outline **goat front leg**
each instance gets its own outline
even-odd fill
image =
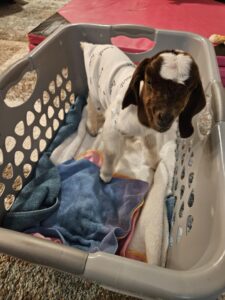
[[[116,153],[111,152],[107,150],[105,151],[104,149],[103,160],[103,164],[100,170],[100,178],[106,183],[110,182],[111,181],[114,169],[116,157]]]
[[[106,183],[110,182],[115,169],[115,166],[119,159],[122,153],[124,145],[124,137],[116,130],[111,128],[109,129],[104,127],[103,130],[103,141],[104,145],[103,156],[103,162],[102,166],[100,170],[100,178]]]
[[[159,148],[157,144],[157,140],[155,136],[152,134],[145,136],[144,139],[145,148],[144,149],[146,153],[147,162],[149,166],[152,170],[156,170],[158,164],[160,160],[159,152]]]
[[[86,127],[89,134],[94,137],[98,135],[99,130],[102,126],[104,122],[104,116],[102,112],[98,112],[93,102],[89,95],[88,97],[87,102],[87,118]]]

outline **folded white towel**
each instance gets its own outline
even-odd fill
[[[175,163],[175,151],[176,145],[174,141],[170,141],[165,144],[160,152],[161,160],[158,165],[154,175],[154,179],[152,187],[146,199],[133,236],[126,251],[126,256],[132,258],[144,260],[151,264],[165,266],[168,246],[169,236],[168,223],[165,202],[165,198],[171,191],[172,181]]]

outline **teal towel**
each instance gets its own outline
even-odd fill
[[[82,116],[82,110],[86,102],[86,99],[78,96],[74,105],[72,105],[70,110],[66,116],[65,120],[51,144],[41,157],[36,167],[34,177],[23,189],[18,196],[9,213],[5,217],[3,223],[3,227],[15,230],[22,231],[36,224],[38,224],[42,221],[57,209],[58,205],[57,197],[60,189],[60,176],[57,167],[53,164],[49,158],[53,150],[63,142],[65,138],[66,138],[76,131]]]

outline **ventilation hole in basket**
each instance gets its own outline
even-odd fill
[[[14,130],[17,135],[22,136],[24,135],[25,129],[24,123],[25,122],[21,121],[16,124],[18,125],[16,125]]]
[[[48,118],[51,119],[52,118],[54,114],[54,110],[52,106],[49,106],[48,109]]]
[[[28,111],[26,115],[26,121],[28,126],[29,126],[34,122],[35,118],[35,116],[33,112],[29,111]]]
[[[183,233],[183,229],[180,225],[177,230],[176,242],[179,243],[182,237]]]
[[[45,106],[49,101],[50,99],[50,96],[48,92],[46,91],[44,91],[43,94],[43,102]]]
[[[16,166],[19,166],[22,162],[24,159],[24,153],[20,151],[16,151],[14,157],[14,161]]]
[[[173,236],[171,235],[169,235],[169,242],[168,247],[171,248],[172,248],[174,243],[173,238]]]
[[[180,191],[180,198],[181,200],[184,194],[185,188],[185,187],[186,186],[182,185]]]
[[[23,169],[23,174],[26,179],[29,175],[30,175],[32,170],[32,166],[29,164],[24,164]]]
[[[5,140],[5,148],[8,153],[12,151],[16,144],[16,140],[15,138],[11,136],[7,136]]]
[[[190,153],[192,148],[190,145],[188,148],[188,152]]]
[[[181,179],[183,180],[185,176],[185,167],[183,167],[181,174]]]
[[[172,219],[172,227],[175,223],[176,221],[176,213],[174,211]]]
[[[175,158],[177,162],[179,158],[179,152],[177,148],[175,152]]]
[[[54,119],[53,122],[53,130],[56,131],[59,127],[59,121],[56,119]]]
[[[22,184],[23,184],[21,176],[17,176],[12,186],[13,190],[16,191],[20,191],[22,188]]]
[[[193,224],[194,219],[192,215],[189,215],[187,218],[186,230],[186,234],[187,234],[191,231]]]
[[[59,96],[56,96],[53,101],[53,105],[57,108],[61,107],[60,106],[60,101]]]
[[[183,143],[181,149],[182,150],[186,149],[185,148],[185,143]]]
[[[192,152],[189,159],[188,164],[190,167],[194,164],[193,163],[194,153]]]
[[[38,113],[40,113],[42,109],[42,107],[41,100],[39,99],[35,102],[34,106],[34,110]]]
[[[189,189],[193,181],[194,177],[194,172],[192,172],[189,174],[188,183]]]
[[[175,201],[174,202],[174,208],[176,206],[177,200],[177,196],[174,196]]]
[[[45,149],[47,145],[46,141],[43,139],[41,139],[39,143],[39,148],[40,152],[43,152]]]
[[[184,207],[184,202],[182,202],[179,212],[179,217],[182,218],[183,217]]]
[[[4,158],[2,149],[0,149],[0,165],[2,165],[4,161]]]
[[[65,113],[68,113],[70,109],[70,104],[66,102],[65,105]]]
[[[211,110],[209,106],[209,101],[206,102],[208,102],[206,107],[201,111],[197,120],[197,124],[199,132],[202,136],[205,136],[210,134],[212,126],[212,123],[213,119]],[[208,94],[207,96],[209,96]]]
[[[49,89],[50,93],[55,94],[56,90],[55,83],[54,81],[51,81],[49,85]]]
[[[1,197],[5,189],[5,185],[2,183],[0,183],[0,197]]]
[[[36,85],[37,79],[37,75],[36,71],[32,71],[30,72],[26,72],[20,81],[9,89],[4,100],[5,104],[9,107],[11,108],[20,106],[27,102],[28,98],[29,99],[33,92]]]
[[[51,139],[52,137],[52,129],[50,126],[46,131],[45,135],[47,139]]]
[[[176,192],[178,185],[178,178],[176,178],[174,184],[174,189]]]
[[[176,164],[174,171],[174,176],[177,176],[178,172],[178,166]]]
[[[65,101],[67,95],[65,90],[63,89],[61,89],[60,93],[60,97],[61,101]]]
[[[193,206],[194,202],[194,197],[195,199],[194,195],[194,191],[192,190],[188,199],[188,206],[191,207]]]
[[[72,90],[72,83],[70,79],[66,84],[66,90],[69,92],[73,91]]]
[[[22,147],[26,150],[30,150],[31,148],[31,137],[29,136],[27,136],[24,141],[22,146],[24,146]]]
[[[46,127],[47,123],[47,119],[46,114],[43,114],[40,119],[39,122],[41,126]]]
[[[9,179],[13,178],[13,167],[11,163],[8,163],[4,169],[2,175],[3,178],[5,179]]]
[[[38,150],[36,149],[34,149],[31,154],[30,156],[30,160],[33,162],[37,162],[38,160]]]
[[[75,95],[73,94],[71,95],[69,100],[71,104],[74,104],[75,102]]]
[[[60,87],[62,85],[63,81],[62,77],[58,74],[57,73],[56,79],[56,83],[57,87]]]
[[[4,199],[4,206],[6,211],[8,211],[12,206],[15,200],[15,196],[11,194],[7,195]]]
[[[33,131],[33,138],[34,140],[38,139],[41,133],[41,131],[39,127],[38,126],[34,126]]]
[[[59,119],[62,120],[64,119],[64,111],[65,110],[61,109],[58,114]]]
[[[185,153],[183,153],[181,159],[181,164],[183,165],[185,157]]]
[[[62,70],[62,75],[66,80],[68,77],[68,68],[66,67],[65,66]]]

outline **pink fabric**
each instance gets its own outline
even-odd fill
[[[33,49],[40,43],[45,39],[45,37],[40,35],[29,33],[28,35],[29,45],[29,49],[31,50]]]
[[[225,67],[225,56],[217,56],[217,60],[219,67]]]
[[[128,247],[131,241],[135,231],[137,221],[140,214],[140,208],[138,208],[134,213],[132,218],[131,229],[127,237],[120,241],[119,246],[120,244],[119,249],[117,254],[124,257],[132,258],[136,260],[145,261],[145,255],[143,254],[144,259],[143,257],[142,259],[139,254],[139,256],[135,255],[131,255],[133,254],[127,252]]]
[[[139,24],[157,28],[188,31],[196,33],[208,38],[210,35],[215,33],[225,35],[225,4],[210,0],[147,0],[125,0],[121,1],[117,0],[100,0],[96,1],[86,0],[72,0],[58,11],[61,15],[71,23],[84,23],[111,24]]]
[[[49,237],[45,237],[45,236],[39,233],[32,233],[31,235],[35,237],[43,239],[54,242],[55,243],[62,244],[62,241],[58,238]]]
[[[85,23],[108,24],[138,24],[161,29],[178,30],[191,32],[199,34],[207,38],[213,34],[218,34],[225,35],[225,4],[212,0],[137,0],[100,0],[96,1],[86,0],[72,0],[58,11],[65,19],[71,23]],[[112,43],[125,50],[132,52],[139,52],[144,51],[153,47],[153,42],[142,38],[134,39],[130,39],[123,37],[117,37],[112,39]],[[225,87],[224,69],[220,69],[221,79]]]
[[[225,67],[221,67],[219,68],[222,82],[224,87],[225,87]]]
[[[223,85],[225,88],[225,56],[217,56],[217,60],[219,67],[220,74]]]
[[[132,253],[128,253],[127,250],[131,240],[134,234],[138,218],[142,208],[144,201],[142,201],[142,202],[139,206],[135,208],[132,215],[131,220],[129,233],[118,241],[119,247],[117,253],[118,255],[131,258],[142,261],[146,261],[145,255],[136,255]],[[102,163],[102,154],[99,152],[95,150],[88,150],[77,157],[76,159],[86,159],[97,165],[99,167],[101,167]],[[119,177],[123,177],[123,175],[119,174],[116,175]]]
[[[72,0],[57,12],[71,23],[85,23],[108,24],[138,24],[160,29],[179,30],[193,32],[201,35],[207,38],[213,34],[218,34],[225,35],[225,4],[212,0],[135,0],[100,0],[96,1],[88,0]],[[131,39],[123,37],[117,37],[112,39],[113,43],[123,49],[132,52],[140,52],[153,47],[154,43],[145,38]],[[29,34],[30,51],[45,38],[36,35]],[[223,76],[224,70],[220,70],[223,84],[225,85],[225,80]]]
[[[93,163],[99,167],[101,167],[103,158],[102,159],[102,154],[99,152],[95,150],[87,150],[86,152],[82,153],[76,158],[77,160],[80,159],[86,159]]]

